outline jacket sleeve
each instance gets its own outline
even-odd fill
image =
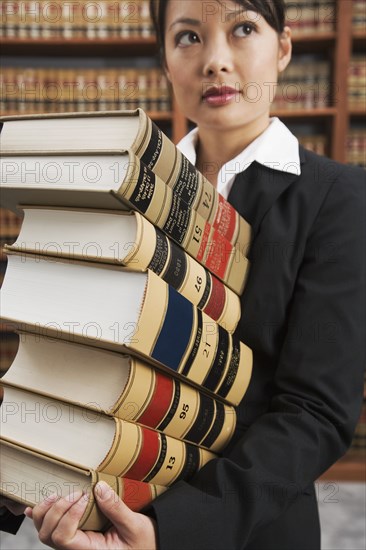
[[[24,515],[13,515],[10,511],[6,510],[1,510],[0,519],[0,531],[7,532],[7,533],[16,534],[20,527],[25,517]]]
[[[365,361],[366,308],[365,295],[365,196],[366,186],[360,171],[346,169],[331,186],[308,236],[302,262],[297,277],[288,314],[288,322],[274,379],[275,391],[268,410],[253,423],[226,456],[209,462],[190,483],[180,482],[154,501],[151,512],[157,520],[160,550],[191,548],[212,549],[242,548],[259,533],[258,529],[277,519],[305,489],[346,452],[350,444],[361,407]],[[311,319],[319,330],[308,330]]]

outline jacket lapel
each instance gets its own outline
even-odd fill
[[[236,177],[229,195],[228,200],[234,207],[246,220],[252,226],[253,238],[255,238],[263,219],[272,206],[278,199],[288,188],[292,184],[298,180],[300,176],[285,172],[278,171],[262,165],[254,161],[244,172],[239,173]],[[301,165],[304,161],[304,151],[300,146],[300,159]]]

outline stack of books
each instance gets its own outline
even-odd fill
[[[97,479],[103,477],[133,509],[140,509],[173,483],[191,478],[200,468],[224,449],[236,428],[235,408],[248,388],[252,366],[252,351],[233,334],[240,320],[240,296],[245,286],[249,264],[246,256],[252,233],[248,223],[227,203],[140,109],[135,111],[15,117],[2,119],[2,206],[25,214],[19,236],[13,244],[6,247],[8,264],[1,294],[3,320],[20,333],[19,349],[12,365],[3,378],[1,493],[32,506],[52,491],[64,496],[77,488],[90,492]],[[92,498],[79,526],[84,529],[104,529],[105,523]]]

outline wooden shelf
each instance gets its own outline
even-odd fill
[[[270,115],[285,119],[292,118],[290,119],[327,118],[334,117],[337,112],[336,108],[332,107],[316,109],[306,109],[288,110],[284,109],[280,110],[273,110]]]
[[[366,109],[364,108],[350,108],[349,111],[349,115],[352,117],[366,117]]]
[[[355,49],[361,48],[364,54],[366,49],[365,45],[366,41],[366,31],[355,31],[352,33],[352,37],[353,45],[357,48]]]
[[[311,53],[316,52],[323,51],[334,46],[336,39],[336,32],[319,33],[299,34],[292,36],[293,49],[295,54],[300,53]]]
[[[75,38],[69,39],[61,38],[39,39],[14,39],[5,37],[1,40],[3,56],[29,56],[62,57],[101,57],[105,56],[112,57],[129,56],[133,57],[142,56],[151,56],[157,54],[157,45],[154,37],[148,38],[121,38],[99,39]]]
[[[156,122],[171,122],[173,117],[173,112],[171,111],[147,111],[148,116],[153,120]],[[19,113],[19,111],[9,111],[1,113],[2,116],[15,116],[25,114],[23,115],[38,114],[36,113],[29,112],[23,113]]]

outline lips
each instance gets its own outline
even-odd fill
[[[240,93],[238,89],[227,86],[212,86],[205,91],[202,96],[203,101],[210,105],[217,106],[224,105],[234,100],[238,97]]]

